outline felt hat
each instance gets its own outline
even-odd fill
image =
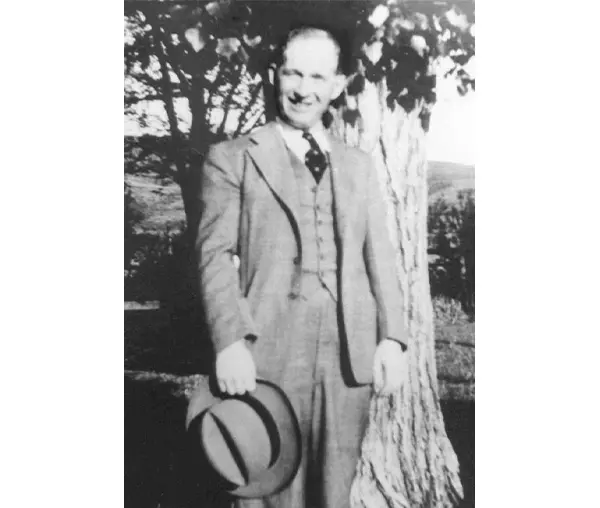
[[[299,423],[291,405],[282,389],[268,381],[256,380],[256,389],[241,396],[230,396],[218,393],[205,384],[194,390],[189,402],[186,423],[188,434],[212,469],[224,482],[224,490],[238,498],[259,498],[277,493],[288,485],[296,474],[301,458],[301,443]]]

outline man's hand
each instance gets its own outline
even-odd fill
[[[402,350],[402,346],[394,340],[388,339],[384,339],[378,344],[374,357],[373,374],[375,391],[378,393],[388,394],[393,392],[399,390],[408,372],[407,357],[407,353]]]
[[[256,369],[253,357],[244,340],[244,338],[230,345],[218,353],[216,359],[216,376],[219,387],[222,392],[232,395],[241,395],[248,391],[254,391],[256,384]]]

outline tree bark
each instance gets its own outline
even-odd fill
[[[351,508],[410,507],[451,507],[457,505],[463,494],[457,458],[445,430],[440,404],[434,348],[433,311],[429,286],[427,248],[427,214],[428,206],[426,136],[419,119],[420,105],[408,115],[399,105],[392,111],[386,105],[387,88],[384,80],[377,84],[368,82],[358,98],[359,121],[353,126],[344,121],[341,112],[334,112],[333,133],[350,145],[358,146],[373,156],[382,191],[387,204],[389,233],[397,253],[396,263],[398,279],[404,299],[404,313],[411,341],[408,371],[402,390],[389,396],[373,396],[370,405],[369,422],[362,444],[361,456],[352,488]]]

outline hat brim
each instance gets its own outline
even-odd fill
[[[232,396],[216,393],[206,384],[197,388],[190,400],[186,420],[186,428],[189,428],[192,422],[200,420],[205,412],[212,406],[227,398],[238,398],[245,401],[268,414],[274,424],[279,443],[278,452],[269,467],[255,479],[247,484],[227,490],[231,495],[242,498],[259,498],[275,494],[287,487],[294,477],[298,469],[301,459],[301,443],[300,426],[292,406],[282,389],[268,381],[257,379],[256,389],[241,396]]]

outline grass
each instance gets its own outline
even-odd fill
[[[181,223],[185,221],[185,216],[180,188],[178,184],[171,180],[154,175],[126,175],[125,180],[131,187],[132,194],[144,218],[136,228],[137,233],[163,232],[167,228],[171,229],[179,227]]]

